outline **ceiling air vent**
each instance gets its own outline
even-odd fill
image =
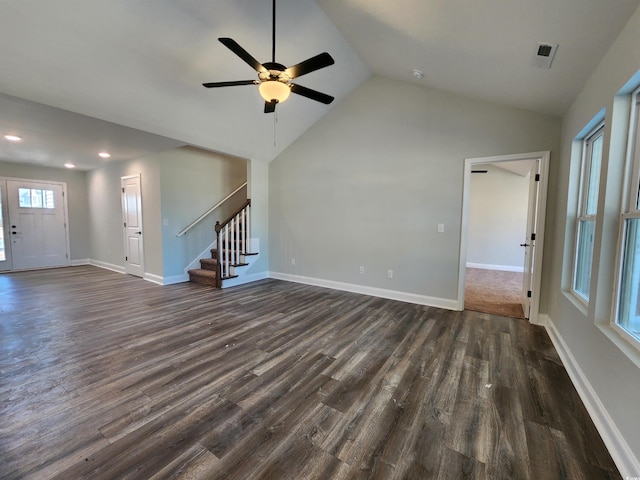
[[[558,44],[551,43],[547,43],[537,42],[537,49],[533,59],[534,65],[539,68],[550,68],[558,47]]]

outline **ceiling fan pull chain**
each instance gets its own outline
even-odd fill
[[[276,146],[276,123],[277,125],[278,111],[274,112],[273,123],[273,133],[274,145],[274,149]]]

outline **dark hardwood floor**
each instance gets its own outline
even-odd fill
[[[310,479],[620,479],[613,463],[543,328],[519,320],[468,311],[449,311],[274,280],[218,291],[192,283],[161,287],[134,277],[90,267],[70,268],[0,275],[0,478],[5,479]]]

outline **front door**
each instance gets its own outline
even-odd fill
[[[9,231],[3,231],[4,240],[10,242],[11,262],[14,270],[61,266],[69,266],[68,237],[68,231],[66,223],[66,211],[63,184],[38,182],[39,181],[8,179],[7,183],[8,225]]]
[[[144,261],[143,240],[142,217],[142,207],[140,175],[121,177],[123,218],[125,245],[125,269],[126,273],[140,277],[144,277]]]

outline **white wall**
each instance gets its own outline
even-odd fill
[[[388,290],[419,296],[422,300],[451,305],[457,298],[463,170],[464,158],[559,149],[560,119],[465,98],[438,91],[374,76],[332,110],[269,165],[269,238],[270,270],[275,273]],[[445,233],[437,233],[438,223],[445,223]],[[387,269],[394,270],[394,279],[387,279]],[[365,274],[359,274],[359,266],[365,266]]]
[[[85,172],[63,169],[57,169],[26,164],[0,161],[0,177],[6,177],[67,182],[68,207],[71,262],[87,260],[90,255],[89,212],[87,201],[86,177]]]
[[[519,245],[525,241],[529,183],[529,178],[492,165],[476,165],[473,170],[487,170],[487,173],[471,174],[470,193],[467,263],[476,268],[484,268],[513,271],[523,271],[524,257],[524,249]]]
[[[545,295],[548,306],[550,329],[565,352],[568,368],[581,383],[593,415],[611,449],[615,460],[628,466],[623,475],[640,475],[640,408],[640,356],[637,351],[627,347],[607,325],[612,311],[614,276],[625,148],[626,126],[629,117],[627,98],[615,96],[640,68],[640,11],[636,11],[619,37],[595,71],[563,120],[561,157],[550,177],[550,191],[556,192],[557,197],[554,202],[557,213],[550,237],[552,248],[544,251],[551,256],[543,272],[543,284],[549,289]],[[576,301],[570,292],[571,269],[580,162],[580,155],[571,149],[574,138],[602,109],[606,110],[605,140],[596,231],[590,296],[591,300],[588,308]],[[640,75],[637,75],[636,85],[640,84]]]

